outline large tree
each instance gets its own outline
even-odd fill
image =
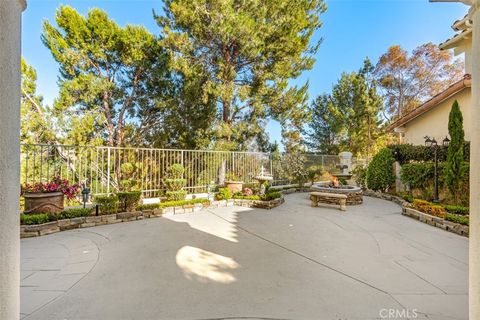
[[[307,135],[308,136],[307,145],[310,149],[323,154],[338,154],[339,152],[340,143],[338,135],[339,131],[337,128],[337,121],[338,115],[333,114],[334,107],[332,104],[331,96],[327,94],[322,94],[313,101],[311,106],[312,112],[312,118]]]
[[[204,149],[208,147],[210,142],[213,137],[211,127],[215,120],[216,110],[215,99],[209,96],[204,100],[198,98],[204,81],[201,77],[192,77],[186,78],[181,75],[176,75],[171,96],[167,106],[160,111],[156,108],[145,108],[141,111],[142,119],[145,119],[144,124],[135,130],[134,140],[143,144],[154,147],[161,148]]]
[[[71,120],[86,116],[91,117],[81,124],[88,123],[92,126],[98,125],[98,129],[110,146],[124,146],[129,126],[143,125],[140,111],[144,108],[164,108],[162,97],[168,95],[169,87],[168,74],[166,66],[167,59],[157,39],[142,26],[129,25],[121,27],[108,17],[104,11],[95,8],[90,10],[87,16],[82,16],[74,9],[68,6],[61,6],[56,13],[56,27],[48,21],[44,21],[42,39],[60,66],[60,95],[55,104],[56,111],[71,116]]]
[[[35,69],[22,58],[21,63],[21,72],[22,76],[21,83],[21,131],[20,138],[22,143],[32,144],[41,143],[50,143],[55,141],[55,132],[52,127],[51,114],[49,109],[44,105],[42,96],[37,93],[36,86],[37,74]]]
[[[306,106],[307,96],[307,84],[301,87],[289,86],[289,80],[296,78],[304,71],[312,68],[319,43],[310,44],[313,32],[321,26],[319,16],[326,9],[323,0],[269,0],[265,1],[203,0],[165,0],[164,16],[157,16],[157,21],[162,29],[163,43],[168,49],[174,69],[187,77],[191,76],[191,70],[200,71],[205,80],[199,93],[199,99],[213,97],[218,107],[216,118],[213,128],[213,147],[223,149],[245,149],[264,129],[268,118],[277,119],[282,125],[287,137],[295,140],[300,136],[291,132],[300,130],[308,114]]]
[[[334,153],[344,150],[350,151],[357,156],[371,156],[374,152],[378,139],[382,134],[382,123],[379,116],[383,106],[382,98],[377,92],[375,83],[371,75],[373,67],[367,58],[362,68],[357,72],[343,73],[337,83],[333,86],[331,94],[319,96],[311,106],[313,117],[308,129],[309,145],[312,150],[324,153]]]
[[[410,56],[408,52],[397,45],[390,47],[386,53],[381,56],[376,66],[375,74],[384,95],[386,109],[385,116],[387,119],[399,117],[410,111],[426,100],[444,90],[450,85],[461,78],[463,74],[463,63],[459,60],[454,59],[453,54],[449,51],[440,50],[437,46],[432,43],[428,43],[415,48]]]

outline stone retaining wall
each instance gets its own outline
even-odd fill
[[[363,195],[382,199],[394,202],[401,206],[408,206],[410,202],[408,202],[402,198],[394,195],[368,190],[363,190]]]
[[[221,200],[203,204],[200,203],[181,206],[129,212],[123,212],[115,214],[95,216],[81,217],[60,220],[37,225],[20,225],[20,237],[24,238],[40,236],[67,230],[79,228],[84,228],[102,225],[139,220],[150,218],[160,217],[164,215],[171,215],[197,212],[205,208],[212,208],[236,206],[270,209],[278,206],[284,203],[284,197],[269,201],[247,200],[239,199]]]
[[[394,202],[402,206],[402,215],[407,216],[428,224],[442,229],[451,232],[464,236],[468,237],[469,233],[469,227],[467,226],[456,223],[437,217],[421,212],[410,207],[410,203],[404,200],[403,198],[393,195],[392,195],[368,190],[364,191],[364,195],[382,199]]]
[[[437,217],[421,212],[412,208],[403,207],[402,214],[409,217],[413,218],[427,224],[458,234],[464,236],[469,236],[469,227],[467,226],[456,223]]]

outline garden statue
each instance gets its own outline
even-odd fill
[[[258,180],[260,184],[260,195],[265,195],[265,182],[273,180],[273,176],[267,173],[262,165],[259,175],[255,176],[254,179]]]

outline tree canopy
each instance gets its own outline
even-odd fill
[[[323,0],[293,0],[241,1],[165,0],[165,16],[156,16],[163,38],[162,43],[169,51],[173,69],[189,77],[195,72],[205,79],[198,96],[204,100],[209,97],[213,97],[218,108],[213,129],[213,147],[228,150],[246,148],[253,139],[263,132],[267,119],[272,118],[281,122],[287,137],[295,139],[300,136],[291,132],[300,130],[308,114],[307,106],[307,84],[299,87],[289,85],[289,80],[297,77],[305,70],[311,69],[315,60],[313,56],[319,47],[319,43],[310,44],[313,33],[321,26],[320,15],[326,8]]]
[[[343,73],[337,83],[333,86],[331,94],[320,95],[313,103],[311,107],[313,116],[312,121],[309,125],[308,135],[309,139],[308,144],[312,150],[330,154],[346,150],[350,151],[358,156],[369,156],[373,153],[377,138],[382,134],[382,122],[379,117],[383,106],[382,98],[377,92],[371,75],[373,67],[367,57],[362,68],[357,72]]]
[[[43,98],[37,92],[36,82],[37,78],[37,74],[34,68],[26,62],[26,60],[22,58],[21,63],[21,120],[21,126],[20,139],[22,143],[27,143],[31,144],[40,143],[50,143],[54,141],[55,137],[54,131],[53,131],[49,109],[43,105]]]
[[[386,118],[397,118],[417,107],[421,103],[444,90],[450,85],[459,80],[463,75],[463,64],[459,59],[455,60],[452,52],[445,50],[440,50],[436,44],[428,43],[419,46],[413,50],[411,55],[405,50],[398,45],[391,46],[386,53],[381,56],[376,66],[375,74],[385,100],[386,111],[384,114]]]
[[[129,124],[134,125],[133,120],[144,114],[139,110],[150,108],[163,108],[163,97],[168,92],[169,80],[166,66],[167,58],[156,37],[141,26],[128,25],[121,27],[107,16],[106,12],[96,8],[90,10],[86,16],[82,16],[74,9],[68,6],[61,6],[55,14],[56,27],[46,20],[43,26],[42,40],[60,66],[60,94],[54,105],[56,111],[70,116],[67,121],[89,121],[103,135],[110,146],[123,146],[125,142],[125,134]]]

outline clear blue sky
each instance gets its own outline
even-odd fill
[[[426,0],[327,0],[328,11],[320,18],[325,23],[315,36],[324,39],[317,55],[317,61],[313,69],[305,73],[293,83],[302,83],[308,80],[310,99],[324,92],[328,92],[342,73],[356,70],[361,66],[363,59],[367,56],[375,63],[380,55],[386,51],[389,46],[397,44],[408,50],[427,42],[439,43],[454,35],[450,26],[454,20],[462,17],[467,11],[467,7],[459,3],[430,3]],[[40,40],[42,21],[46,19],[53,21],[55,10],[61,4],[68,4],[84,14],[92,7],[102,8],[121,25],[129,23],[143,25],[157,35],[159,30],[152,17],[152,9],[160,13],[163,5],[162,0],[28,0],[28,7],[23,16],[23,27],[22,54],[36,68],[38,75],[38,92],[43,95],[46,103],[50,105],[57,94],[58,66]],[[279,124],[271,121],[268,126],[271,141],[281,139]]]

